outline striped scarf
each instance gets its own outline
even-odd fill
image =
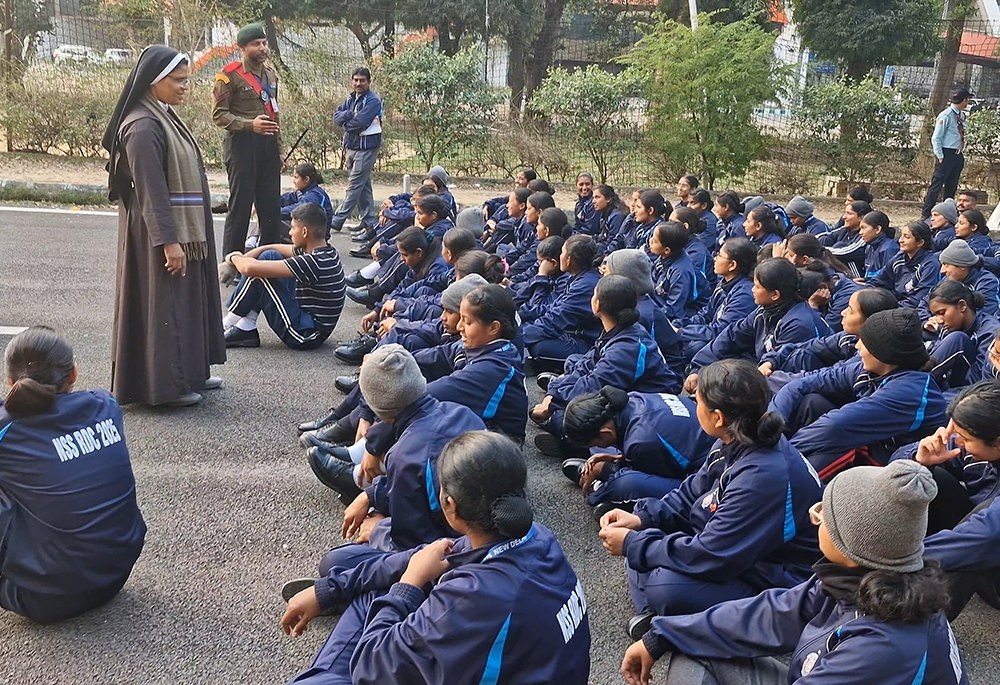
[[[208,253],[204,184],[206,178],[197,144],[186,126],[169,107],[165,107],[148,92],[141,102],[158,121],[164,133],[166,144],[165,150],[167,182],[170,204],[179,242],[188,261],[207,259]]]

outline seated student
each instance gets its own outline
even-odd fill
[[[743,227],[745,220],[744,212],[745,208],[735,191],[725,191],[715,199],[714,211],[719,223],[719,235],[717,241],[717,245],[712,248],[711,252],[715,253],[726,241],[732,238],[747,238]]]
[[[975,253],[979,255],[985,255],[994,246],[989,237],[989,228],[983,214],[975,209],[969,209],[961,212],[955,227],[956,237],[966,241]]]
[[[620,230],[616,237],[610,240],[608,244],[603,246],[603,250],[606,255],[620,249],[648,249],[647,240],[642,239],[641,229],[639,229],[640,223],[636,218],[635,212],[641,195],[651,189],[644,188],[633,191],[627,201],[629,214],[625,217]]]
[[[927,470],[909,461],[883,468],[863,467],[838,475],[809,513],[825,558],[814,566],[814,576],[792,589],[769,589],[756,597],[724,603],[692,616],[652,618],[649,630],[627,650],[621,669],[628,683],[647,683],[655,661],[668,652],[673,653],[662,682],[672,685],[742,684],[775,685],[818,683],[878,683],[968,685],[957,645],[943,610],[948,602],[947,586],[936,564],[924,562],[923,532],[927,522],[927,505],[937,489]],[[793,651],[790,663],[775,658]]]
[[[6,398],[0,408],[0,607],[42,624],[71,618],[109,602],[123,588],[143,547],[146,527],[136,502],[135,484],[124,434],[122,411],[105,390],[73,391],[78,372],[70,345],[48,327],[33,327],[14,336],[5,351]]]
[[[925,541],[925,556],[941,564],[948,576],[951,602],[947,612],[949,619],[954,620],[974,594],[978,594],[991,606],[999,608],[997,589],[1000,578],[1000,556],[996,540],[1000,524],[1000,501],[996,497],[998,487],[996,464],[1000,457],[1000,384],[994,379],[965,388],[948,408],[951,419],[947,425],[918,443],[900,450],[894,457],[909,457],[930,468],[940,486],[937,511],[938,517],[929,522],[928,531],[932,533]],[[944,527],[935,533],[930,524]]]
[[[777,224],[786,236],[791,228],[791,223],[788,218],[787,214],[782,206],[774,202],[766,201],[760,196],[750,196],[744,198],[743,203],[745,211],[744,214],[748,217],[750,212],[759,207],[765,207],[773,213]]]
[[[808,509],[821,497],[821,485],[812,468],[782,434],[784,423],[779,414],[767,411],[771,391],[752,363],[730,359],[705,368],[696,394],[698,419],[704,432],[718,440],[700,469],[662,499],[640,499],[632,513],[614,509],[602,518],[600,536],[608,553],[625,557],[630,591],[637,616],[629,622],[630,634],[653,615],[687,614],[702,611],[721,602],[754,595],[769,588],[791,587],[809,577],[812,564],[820,558],[815,529],[808,524]]]
[[[290,601],[280,624],[285,633],[298,637],[319,613],[347,607],[310,668],[298,675],[292,683],[333,685],[436,682],[458,685],[529,682],[586,685],[590,672],[590,631],[583,589],[553,533],[534,520],[525,496],[526,466],[521,449],[502,436],[480,431],[465,434],[451,441],[440,454],[437,482],[426,485],[448,527],[463,536],[456,540],[441,539],[422,548],[376,558],[353,569],[332,568],[318,580],[307,579],[288,582],[282,592]]]
[[[958,211],[954,199],[948,198],[933,207],[929,220],[929,224],[933,237],[933,250],[938,253],[950,244],[956,237],[955,225],[958,220]]]
[[[563,438],[562,417],[566,406],[571,399],[586,392],[593,392],[608,384],[628,391],[651,392],[680,392],[683,377],[667,365],[654,341],[639,323],[636,291],[630,280],[623,276],[609,275],[600,279],[595,289],[591,303],[593,314],[602,323],[603,332],[589,352],[581,357],[571,357],[565,361],[564,374],[554,377],[543,375],[538,382],[547,393],[542,401],[531,410],[530,418],[558,438]],[[546,435],[538,435],[534,444],[545,454],[560,456],[565,452],[563,442]]]
[[[533,292],[532,300],[520,307],[524,339],[529,358],[553,361],[561,363],[572,354],[585,354],[600,335],[600,323],[593,315],[591,304],[594,288],[601,277],[597,269],[602,258],[592,237],[577,234],[564,241],[557,269],[563,273],[556,284],[552,279],[553,271],[550,261],[540,262],[539,274],[532,283],[539,288]]]
[[[540,241],[537,227],[543,211],[555,208],[552,196],[543,192],[536,192],[529,197],[525,219],[515,243],[508,245],[500,245],[497,249],[497,254],[503,257],[509,266],[510,275],[514,276],[525,270],[535,263],[537,247]],[[557,225],[558,219],[553,216],[553,224]],[[557,210],[564,215],[563,210]]]
[[[773,351],[764,354],[758,369],[764,376],[769,378],[769,384],[774,392],[794,378],[793,374],[822,369],[853,358],[857,355],[857,341],[861,327],[868,318],[876,312],[894,309],[899,305],[894,295],[889,291],[879,288],[864,288],[853,293],[846,307],[841,313],[840,331],[831,335],[807,341],[784,345]]]
[[[862,220],[860,231],[861,238],[865,243],[865,249],[864,274],[855,279],[858,283],[869,284],[878,274],[899,253],[899,246],[895,239],[895,229],[891,226],[887,215],[878,211],[873,211],[866,214]]]
[[[655,293],[661,302],[668,319],[679,320],[698,311],[707,302],[711,290],[706,278],[693,264],[685,251],[688,244],[695,240],[684,225],[676,221],[669,221],[657,225],[650,238],[649,252],[659,258],[652,264],[652,276],[655,286]]]
[[[700,181],[696,175],[688,174],[680,177],[675,187],[676,193],[679,199],[677,206],[688,206],[691,192],[699,187]]]
[[[564,239],[569,237],[571,233],[571,228],[568,223],[568,218],[563,210],[553,206],[546,208],[539,213],[536,221],[535,234],[530,246],[530,250],[527,250],[513,262],[511,254],[503,259],[508,266],[507,271],[508,284],[513,286],[527,282],[536,276],[539,262],[538,255],[538,248],[542,241],[552,236],[559,236]]]
[[[574,215],[575,222],[573,229],[574,234],[584,233],[595,237],[600,228],[600,218],[596,210],[593,197],[594,181],[593,176],[588,172],[580,172],[576,179],[577,200],[575,204]]]
[[[467,255],[475,253],[467,253],[456,265],[456,280],[439,294],[437,308],[440,312],[436,318],[411,321],[407,320],[396,321],[390,326],[382,328],[390,319],[381,321],[379,332],[379,345],[398,343],[411,352],[434,347],[458,340],[459,306],[463,297],[477,287],[488,284],[488,280],[474,271],[465,272],[461,269]],[[489,255],[489,259],[499,259],[494,255]],[[449,335],[453,339],[446,339]]]
[[[784,207],[791,226],[786,236],[791,237],[804,233],[810,234],[818,238],[829,233],[830,229],[826,223],[814,216],[815,205],[804,198],[797,195],[790,200]]]
[[[867,280],[866,285],[888,289],[896,295],[901,307],[918,308],[938,281],[940,277],[940,263],[934,251],[930,228],[922,222],[911,222],[901,230],[899,241],[900,251],[878,274]]]
[[[319,481],[339,494],[346,507],[342,532],[345,541],[360,533],[356,544],[334,548],[323,557],[320,567],[322,576],[336,565],[353,566],[370,557],[412,548],[453,533],[441,515],[433,483],[438,456],[449,441],[467,431],[484,429],[483,421],[465,406],[449,402],[441,402],[426,393],[426,382],[412,354],[397,345],[387,345],[372,352],[362,365],[359,386],[368,405],[386,425],[387,446],[380,464],[385,473],[370,480],[371,484],[363,490],[356,485],[351,464],[314,450],[308,452],[309,465]]]
[[[1000,490],[1000,477],[994,463],[1000,459],[1000,397],[1000,381],[986,380],[963,388],[951,402],[947,411],[949,423],[922,440],[900,448],[892,456],[892,461],[903,459],[914,460],[930,470],[938,486],[938,494],[930,504],[927,535],[955,528],[979,505],[988,505]]]
[[[853,202],[859,201],[867,203],[870,207],[874,202],[874,197],[868,189],[861,186],[857,186],[849,190],[846,197],[844,205],[846,211]],[[836,231],[843,228],[845,224],[845,218],[842,216],[831,228],[831,232]]]
[[[688,362],[699,350],[712,341],[728,326],[743,319],[757,307],[754,301],[752,276],[757,262],[757,247],[745,238],[731,238],[725,242],[714,259],[714,273],[720,279],[707,304],[694,314],[689,313],[678,322],[681,326],[677,331],[685,343],[685,357]]]
[[[602,184],[595,187],[593,193],[593,201],[599,224],[599,228],[595,238],[606,256],[619,239],[628,210],[611,185]],[[622,246],[624,246],[624,237],[621,236]]]
[[[655,288],[651,276],[651,267],[648,257],[640,250],[621,249],[607,255],[600,269],[603,276],[612,275],[624,276],[632,282],[637,294],[637,302],[636,309],[639,314],[639,324],[646,329],[655,342],[667,365],[677,373],[682,375],[688,361],[684,354],[684,343],[667,318],[661,305],[652,295]]]
[[[552,281],[556,278],[555,285],[559,285],[558,277],[560,277],[559,262],[561,253],[565,240],[561,235],[552,235],[540,241],[536,251],[536,265],[514,279],[506,280],[506,265],[504,278],[501,282],[505,281],[514,296],[515,304],[520,308],[535,299],[536,303],[547,299],[550,295],[554,285]],[[542,271],[549,275],[542,276]]]
[[[982,311],[991,316],[997,316],[1000,305],[1000,282],[995,275],[983,268],[983,258],[974,252],[964,240],[957,239],[937,255],[940,263],[940,274],[946,279],[964,284],[972,291],[980,293],[983,297]],[[921,318],[926,319],[929,314],[925,300],[921,305]],[[929,330],[933,330],[933,326],[924,326]]]
[[[649,255],[649,241],[657,226],[661,224],[672,213],[672,208],[655,189],[642,192],[633,204],[633,214],[636,224],[631,236],[627,239],[624,247],[632,249],[642,249]]]
[[[753,298],[758,307],[744,318],[727,327],[711,342],[700,350],[692,359],[691,372],[685,382],[685,389],[692,393],[698,384],[698,369],[721,359],[740,358],[759,361],[764,355],[786,344],[805,341],[829,335],[831,331],[818,312],[803,301],[800,275],[791,263],[783,259],[768,259],[757,266],[754,272]]]
[[[336,326],[343,308],[345,288],[343,270],[337,250],[326,242],[326,214],[317,204],[305,203],[292,212],[291,245],[268,245],[257,247],[245,255],[231,254],[226,259],[242,275],[228,303],[228,312],[223,318],[226,346],[246,348],[261,346],[257,325],[258,314],[263,313],[270,327],[286,346],[301,350],[313,349],[324,343]]]
[[[772,244],[781,242],[785,237],[785,233],[772,210],[765,206],[759,206],[748,212],[743,228],[748,239],[759,249]]]
[[[638,500],[644,498],[661,498],[679,486],[682,481],[701,467],[715,440],[702,430],[696,414],[696,404],[691,398],[662,393],[626,392],[610,385],[599,390],[576,396],[567,406],[563,424],[567,439],[572,444],[588,448],[617,448],[617,453],[596,453],[587,458],[568,458],[561,464],[564,475],[581,488],[597,520],[614,508],[629,509]]]
[[[782,245],[775,245],[775,254],[783,250],[785,257],[797,267],[818,274],[822,282],[822,287],[809,298],[809,303],[821,313],[828,326],[835,332],[840,331],[841,313],[846,307],[851,297],[860,287],[851,277],[847,266],[830,253],[813,234],[800,233],[791,237]]]
[[[442,198],[447,204],[449,211],[448,216],[453,222],[457,215],[457,202],[447,186],[448,180],[448,175],[444,168],[438,165],[434,165],[428,172],[427,176],[423,179],[423,183],[432,183],[436,186],[438,196]]]
[[[491,218],[498,222],[508,218],[507,207],[509,200],[509,194],[504,194],[487,201],[483,205],[483,221],[488,222]],[[529,182],[537,179],[537,172],[533,169],[529,168],[525,168],[518,173],[514,180],[514,189],[521,188],[527,188]]]
[[[893,309],[872,314],[861,327],[857,347],[859,354],[857,359],[807,374],[788,383],[774,397],[771,408],[785,417],[792,443],[812,464],[825,482],[837,473],[858,463],[884,465],[897,447],[925,436],[944,423],[945,401],[937,383],[929,371],[934,365],[923,344],[919,319],[913,309]]]
[[[526,221],[525,217],[527,210],[527,200],[533,193],[526,188],[517,188],[510,193],[506,207],[506,216],[503,220],[489,219],[480,238],[484,248],[488,252],[495,252],[498,246],[512,243],[517,235],[522,233],[522,224]]]
[[[700,219],[697,212],[689,207],[679,207],[672,210],[668,221],[682,223],[691,237],[684,249],[694,266],[708,281],[710,286],[714,286],[715,275],[712,270],[712,254],[698,238],[705,230],[704,220]]]
[[[290,228],[292,211],[303,203],[312,203],[322,207],[327,216],[327,231],[326,238],[329,239],[329,232],[332,225],[333,209],[329,196],[321,186],[325,181],[313,164],[306,162],[295,166],[293,173],[293,183],[295,190],[281,195],[281,218],[287,228]]]
[[[822,243],[830,249],[831,254],[847,265],[853,278],[860,278],[864,272],[867,249],[867,244],[861,234],[862,219],[873,211],[867,202],[855,201],[846,206],[841,227],[832,231],[822,238]]]
[[[691,191],[688,198],[687,207],[695,212],[701,223],[697,224],[697,229],[693,234],[695,238],[699,240],[707,253],[711,254],[716,248],[719,235],[718,219],[713,211],[714,204],[708,191],[702,188],[698,188]]]
[[[432,184],[425,184],[420,186],[411,194],[402,193],[391,196],[387,199],[379,213],[379,223],[376,227],[375,234],[348,253],[352,256],[364,259],[370,258],[374,261],[362,269],[357,270],[347,277],[346,282],[350,287],[358,287],[373,283],[381,269],[380,259],[384,261],[392,252],[392,246],[399,233],[415,223],[416,211],[416,204],[422,197],[436,195],[436,187]]]
[[[989,352],[1000,323],[995,317],[984,312],[982,295],[969,289],[965,284],[951,280],[945,280],[938,284],[930,294],[928,306],[939,337],[931,343],[929,351],[938,363],[933,372],[937,379],[946,372],[949,390],[973,383],[983,378],[984,368],[989,365]]]

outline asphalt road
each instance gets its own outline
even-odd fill
[[[284,579],[313,574],[320,554],[338,541],[343,507],[312,475],[296,440],[296,422],[319,415],[339,397],[332,379],[353,370],[336,360],[330,343],[312,352],[290,352],[263,326],[261,349],[231,351],[228,363],[216,370],[226,383],[200,406],[174,411],[126,407],[125,428],[138,486],[139,502],[149,528],[145,550],[123,592],[106,607],[55,626],[36,626],[7,613],[0,613],[0,683],[48,684],[161,683],[283,683],[308,665],[336,619],[322,618],[299,640],[284,637],[277,626],[284,607],[278,591]],[[108,215],[0,210],[0,326],[53,325],[74,344],[80,372],[78,387],[109,387],[117,220]],[[623,683],[617,669],[629,641],[623,630],[631,609],[621,561],[604,553],[583,498],[561,475],[558,463],[529,448],[529,492],[538,519],[557,533],[586,589],[592,635],[592,684]],[[954,626],[974,683],[1000,683],[1000,615],[976,600]],[[350,302],[331,340],[351,339],[364,309]],[[333,238],[350,269],[362,263],[347,256],[348,234]],[[221,222],[216,222],[217,243],[221,238]],[[541,395],[530,382],[534,399]]]

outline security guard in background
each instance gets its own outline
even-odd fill
[[[226,217],[222,255],[244,250],[252,207],[256,206],[261,245],[281,243],[280,208],[280,177],[283,167],[280,151],[276,71],[265,64],[270,54],[263,24],[255,23],[242,27],[237,34],[237,44],[243,52],[243,60],[230,63],[216,76],[213,90],[214,102],[212,117],[215,124],[226,131],[224,143],[224,159],[230,187],[229,211]]]
[[[930,217],[932,209],[938,202],[938,194],[943,189],[943,199],[954,198],[964,166],[965,130],[966,109],[972,94],[965,88],[961,88],[952,95],[950,107],[938,114],[934,131],[931,138],[933,151],[937,162],[921,213],[924,219]]]

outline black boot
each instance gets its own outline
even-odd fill
[[[349,251],[350,255],[357,258],[371,258],[371,250],[374,244],[374,241],[369,241]]]
[[[576,485],[579,486],[581,481],[583,469],[587,462],[587,459],[575,458],[570,458],[563,461],[562,466],[562,471],[564,475]]]
[[[378,301],[380,294],[374,287],[370,286],[356,288],[352,287],[347,287],[346,291],[347,297],[353,301],[362,305],[370,309],[374,309]]]
[[[589,457],[589,450],[576,447],[564,439],[559,438],[549,433],[539,433],[534,440],[534,444],[539,451],[548,456],[560,458],[564,460],[571,458],[585,458]]]
[[[352,424],[349,415],[315,430],[304,433],[299,438],[300,445],[306,448],[313,446],[354,444],[356,436],[357,428]]]
[[[310,466],[314,474],[323,485],[337,492],[345,506],[353,502],[362,491],[353,480],[354,465],[349,462],[344,462],[313,446],[307,453]]]
[[[351,242],[360,243],[366,243],[375,238],[376,234],[375,230],[369,227],[355,234],[352,234]]]
[[[336,411],[332,408],[327,415],[317,420],[300,423],[297,430],[301,433],[312,431],[322,428],[332,423],[337,420]]]
[[[359,269],[345,278],[345,284],[350,287],[358,288],[372,284],[375,280],[366,278],[360,273]]]
[[[335,381],[335,386],[338,390],[346,395],[353,391],[358,384],[359,378],[358,373],[351,376],[338,376]]]
[[[357,341],[337,347],[334,352],[335,356],[342,361],[352,364],[361,364],[365,355],[369,354],[373,350],[377,343],[377,338],[373,335],[369,334],[361,337]]]

